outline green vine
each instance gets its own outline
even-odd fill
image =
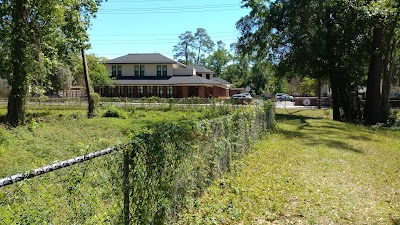
[[[179,212],[201,194],[204,189],[216,179],[220,178],[222,174],[231,170],[232,162],[249,152],[255,140],[272,128],[273,108],[272,104],[266,102],[265,106],[240,109],[232,114],[218,118],[199,122],[194,120],[181,122],[159,124],[154,131],[144,130],[135,134],[132,138],[130,156],[129,186],[131,203],[129,208],[132,224],[170,224],[179,219]]]

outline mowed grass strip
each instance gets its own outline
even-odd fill
[[[82,107],[76,107],[72,109],[56,109],[53,107],[42,107],[45,109],[37,110],[32,109],[28,111],[27,125],[11,129],[0,123],[0,178],[22,172],[25,172],[42,166],[113,146],[119,143],[124,143],[129,140],[130,134],[135,133],[142,128],[151,128],[162,122],[166,122],[179,121],[193,119],[201,119],[208,117],[218,116],[218,110],[190,108],[188,109],[175,109],[171,110],[163,109],[145,109],[127,108],[121,111],[127,118],[105,118],[101,116],[106,109],[103,109],[98,117],[91,119],[86,119],[86,109]],[[6,108],[0,109],[0,117],[5,118],[6,112]]]
[[[212,186],[182,216],[181,224],[396,224],[400,224],[400,133],[397,129],[373,128],[337,122],[330,119],[332,111],[289,111],[283,110],[277,112],[278,123],[276,133],[268,135],[256,145],[254,152],[235,164],[236,172],[227,175]]]

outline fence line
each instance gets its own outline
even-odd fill
[[[172,223],[178,219],[176,215],[182,208],[189,197],[193,198],[199,195],[203,189],[224,172],[230,171],[232,161],[244,155],[250,148],[254,140],[273,125],[273,107],[263,109],[241,110],[235,114],[216,119],[197,122],[196,129],[190,124],[165,124],[153,133],[144,131],[135,139],[131,143],[87,154],[39,168],[27,173],[18,174],[0,180],[0,224],[163,224]]]
[[[28,179],[36,177],[53,171],[71,166],[75,164],[90,160],[101,156],[109,154],[114,151],[118,150],[119,149],[115,147],[111,147],[106,149],[91,153],[80,156],[70,159],[49,165],[38,168],[26,173],[22,173],[14,175],[1,179],[0,180],[0,188],[15,183]]]

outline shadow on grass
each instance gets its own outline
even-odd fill
[[[392,219],[392,224],[395,225],[400,225],[400,218],[398,219]]]
[[[0,115],[0,124],[5,124],[7,121],[7,116],[5,115]]]
[[[300,142],[306,144],[304,145],[316,146],[320,145],[335,149],[342,150],[351,151],[357,153],[364,153],[361,150],[356,148],[349,144],[347,140],[371,141],[371,139],[367,137],[363,136],[364,131],[362,134],[351,134],[355,131],[350,129],[344,124],[335,122],[327,120],[324,120],[324,124],[312,123],[311,120],[319,120],[318,118],[298,115],[292,115],[297,112],[293,112],[289,114],[276,114],[276,120],[280,123],[288,123],[297,127],[291,130],[277,127],[276,132],[284,135],[288,139],[296,139]]]

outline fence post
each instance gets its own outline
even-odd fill
[[[125,148],[127,149],[123,149],[123,185],[124,203],[124,207],[123,211],[124,215],[124,225],[129,225],[130,223],[130,209],[129,211],[130,206],[129,197],[130,193],[129,188],[129,151],[130,153],[129,148]]]

